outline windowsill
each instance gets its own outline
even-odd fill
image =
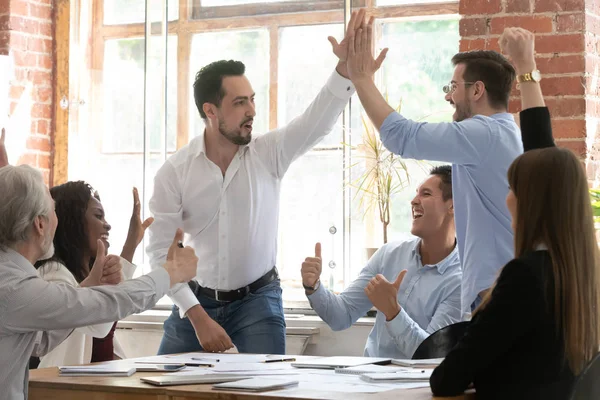
[[[162,329],[163,322],[167,319],[171,312],[170,310],[148,310],[138,314],[131,315],[120,321],[119,326],[125,328],[130,328],[134,326],[142,327],[149,327],[153,326]],[[291,326],[296,326],[327,325],[318,315],[303,315],[301,309],[296,312],[288,313],[286,310],[285,317],[286,325]],[[365,326],[372,327],[375,322],[375,318],[371,317],[364,317],[355,322],[352,326]],[[311,310],[306,310],[306,312],[315,312]]]

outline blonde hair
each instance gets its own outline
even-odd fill
[[[508,182],[517,200],[517,211],[514,236],[515,258],[521,257],[541,244],[546,246],[551,257],[554,286],[554,303],[550,309],[557,323],[558,328],[564,339],[565,356],[572,371],[577,375],[598,352],[600,343],[599,293],[600,287],[599,255],[586,175],[581,163],[570,150],[555,147],[526,151],[511,164],[508,173]],[[493,291],[492,287],[476,312],[484,308],[489,301]]]

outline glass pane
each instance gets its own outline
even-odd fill
[[[246,75],[250,81],[256,94],[255,98],[256,112],[254,123],[253,135],[259,135],[268,131],[269,105],[269,35],[266,29],[250,30],[203,33],[194,35],[192,39],[190,59],[190,88],[193,83],[197,72],[204,66],[212,62],[224,59],[232,59],[242,61],[246,67]],[[204,124],[195,105],[193,97],[193,90],[190,90],[189,114],[190,118],[190,140],[203,132]]]
[[[144,38],[124,39],[106,40],[105,45],[103,79],[102,152],[143,152],[144,108]],[[148,62],[149,81],[153,85],[148,89],[149,115],[150,120],[149,127],[150,149],[160,151],[161,135],[164,128],[160,123],[161,107],[162,103],[160,98],[164,94],[159,66],[164,56],[164,38],[152,37]],[[169,150],[174,150],[176,146],[177,120],[177,36],[169,36],[167,46],[167,145]]]
[[[329,24],[325,25],[304,26],[281,28],[280,35],[278,70],[278,126],[284,125],[302,113],[311,102],[326,82],[337,64],[337,59],[331,49],[331,44],[327,41],[327,36],[333,36],[340,40],[343,36],[343,24]],[[340,145],[342,141],[342,127],[341,116],[334,130],[317,146]]]
[[[305,155],[292,164],[282,182],[280,201],[280,209],[277,264],[281,276],[286,301],[306,301],[300,274],[301,263],[306,257],[314,256],[315,242],[322,242],[323,271],[321,279],[326,288],[341,290],[343,282],[343,203],[342,151],[327,151],[311,152]],[[331,260],[336,264],[334,270],[328,266]],[[329,233],[332,226],[338,231],[334,234]],[[317,178],[320,184],[314,184]]]
[[[451,79],[453,68],[451,61],[452,56],[457,53],[460,39],[457,19],[384,22],[382,29],[383,33],[380,48],[389,47],[390,50],[382,66],[382,92],[387,93],[391,106],[396,107],[402,102],[402,114],[411,119],[424,119],[428,121],[450,121],[454,109],[445,101],[442,87]]]
[[[388,102],[394,107],[401,105],[401,113],[408,118],[433,122],[450,121],[453,109],[444,99],[444,94],[441,89],[451,78],[453,69],[450,58],[458,51],[459,37],[457,19],[440,18],[421,20],[383,21],[381,27],[382,36],[377,45],[379,49],[389,46],[390,50],[380,72],[380,89],[388,98]],[[414,196],[416,188],[428,175],[431,164],[412,160],[406,160],[410,180],[406,182],[403,189],[394,193],[391,198],[391,207],[390,224],[388,228],[388,241],[401,240],[409,237],[412,222],[410,201]],[[383,229],[377,205],[372,213],[365,213],[365,208],[358,207],[362,192],[353,200],[352,221],[362,222],[364,233],[352,228],[352,247],[380,247],[383,242]],[[361,107],[356,112],[352,106],[352,145],[361,144],[361,137],[364,133],[363,118],[367,118]],[[357,151],[352,162],[360,162],[353,169],[354,178],[360,177],[365,168],[364,152]],[[353,263],[352,268],[353,277],[361,269]],[[394,184],[400,182],[395,178]]]
[[[109,25],[124,24],[141,23],[145,23],[145,8],[146,0],[104,0],[104,24]],[[165,0],[147,0],[150,8],[150,17],[151,21],[162,21],[163,10],[161,6]],[[168,8],[167,13],[169,21],[173,21],[178,19],[179,9],[179,0],[168,0],[167,5]]]

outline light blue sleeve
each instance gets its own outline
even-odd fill
[[[337,295],[324,288],[322,284],[313,294],[307,296],[312,307],[321,318],[335,331],[343,330],[348,328],[360,318],[364,316],[373,306],[364,291],[365,288],[368,284],[382,269],[385,250],[383,246],[374,254],[355,280],[341,293]]]
[[[457,287],[438,306],[429,324],[426,329],[422,329],[406,312],[403,307],[400,312],[393,320],[386,322],[386,328],[393,340],[399,350],[408,355],[414,354],[420,344],[430,335],[436,331],[444,327],[461,321],[461,299],[460,276],[455,276],[452,282],[447,283]]]
[[[405,158],[438,161],[462,165],[475,165],[484,160],[495,142],[494,133],[488,117],[476,116],[460,122],[444,123],[435,123],[417,122],[407,119],[398,113],[393,111],[385,120],[380,129],[380,136],[383,144],[388,150]]]

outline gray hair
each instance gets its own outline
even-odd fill
[[[28,240],[32,225],[36,217],[41,216],[48,218],[52,209],[52,203],[48,198],[46,186],[41,173],[37,170],[27,165],[15,166],[8,165],[0,169],[0,249],[13,248],[17,243]]]

